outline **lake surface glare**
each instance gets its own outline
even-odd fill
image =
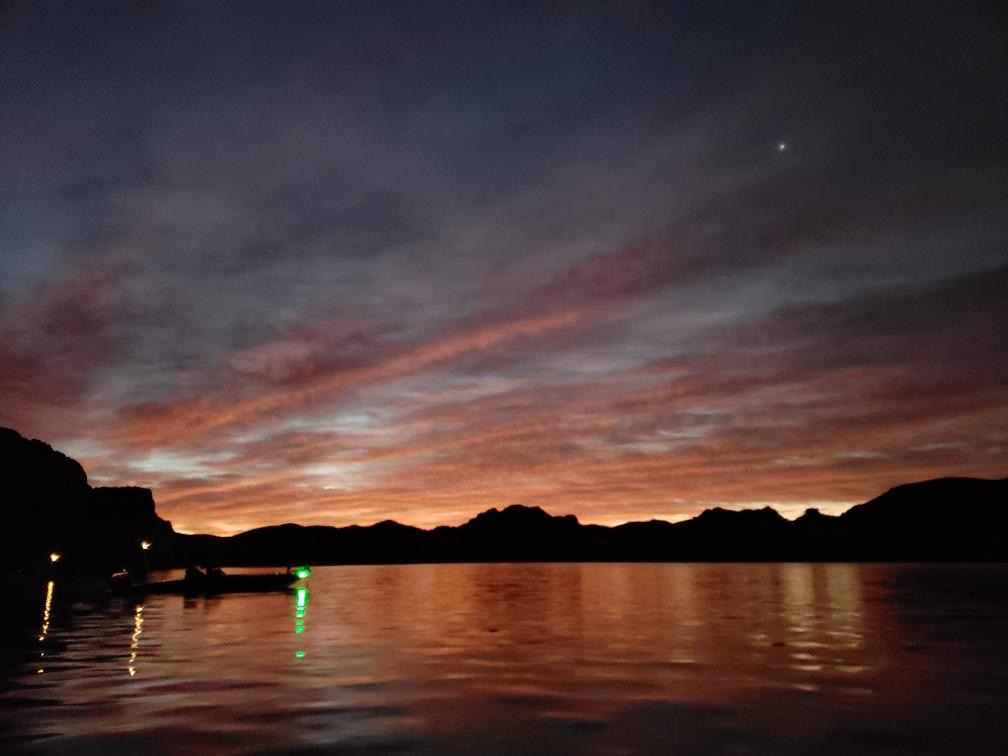
[[[277,752],[789,754],[899,754],[1008,753],[1008,566],[805,564],[463,564],[320,567],[295,592],[188,599],[173,595],[85,604],[61,602],[58,583],[39,603],[39,617],[29,639],[8,654],[0,673],[0,751],[68,753],[268,753]]]

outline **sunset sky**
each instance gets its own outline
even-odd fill
[[[391,519],[417,525],[458,524],[483,509],[520,502],[597,523],[688,517],[710,506],[774,506],[790,517],[810,506],[837,513],[898,483],[945,475],[1008,476],[1008,109],[1005,104],[1005,21],[996,4],[775,3],[279,2],[31,2],[0,4],[0,422],[80,459],[94,484],[152,487],[160,513],[182,531],[224,533],[280,522],[341,525]]]

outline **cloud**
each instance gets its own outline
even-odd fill
[[[77,418],[85,412],[90,399],[91,382],[96,372],[125,347],[121,323],[135,312],[134,305],[120,287],[124,270],[113,260],[105,259],[84,268],[72,270],[58,280],[38,286],[31,297],[9,303],[0,310],[4,318],[0,327],[0,391],[5,397],[0,421],[41,432],[53,429],[52,419],[61,414],[68,418]]]
[[[422,524],[459,521],[478,508],[521,500],[598,521],[684,515],[709,504],[856,502],[893,483],[938,474],[997,474],[1004,424],[1005,221],[1004,119],[984,105],[1000,92],[997,42],[979,10],[939,19],[927,10],[896,23],[887,11],[742,10],[588,6],[541,9],[290,8],[147,7],[128,13],[52,13],[34,3],[4,10],[0,127],[0,392],[0,421],[84,452],[93,478],[155,486],[160,507],[187,528],[227,530],[275,521],[344,522],[392,517]]]

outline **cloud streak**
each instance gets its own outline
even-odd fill
[[[598,522],[689,515],[708,505],[839,509],[909,479],[954,474],[1004,476],[1008,396],[1005,120],[983,103],[1001,90],[996,45],[981,11],[900,20],[874,8],[831,15],[784,4],[767,11],[639,5],[627,13],[591,3],[540,11],[408,6],[203,8],[148,7],[131,14],[47,14],[39,4],[12,4],[0,14],[9,41],[0,52],[0,165],[0,421],[75,453],[97,481],[152,486],[162,511],[184,529],[224,532],[280,521],[341,524],[393,518],[422,525],[458,522],[481,508],[522,501]]]

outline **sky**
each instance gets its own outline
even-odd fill
[[[460,523],[488,507],[522,503],[602,524],[689,517],[709,507],[773,507],[791,517],[812,506],[836,514],[899,483],[945,475],[1008,476],[1008,112],[1004,97],[1006,15],[993,3],[218,2],[0,2],[0,422],[81,460],[93,484],[152,487],[159,512],[183,532],[227,533],[279,522],[343,525],[392,519],[424,527]]]

